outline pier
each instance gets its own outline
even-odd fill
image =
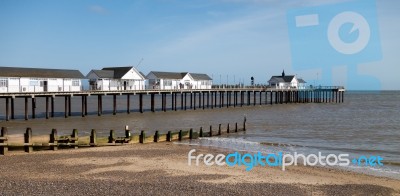
[[[8,121],[16,118],[15,105],[16,99],[22,99],[24,108],[23,116],[25,120],[36,118],[37,100],[41,99],[45,102],[44,107],[45,113],[44,117],[47,119],[55,117],[55,104],[63,104],[65,119],[72,115],[72,99],[78,100],[81,104],[80,111],[74,111],[79,113],[83,117],[89,114],[88,109],[88,97],[93,96],[97,98],[97,114],[99,116],[103,115],[103,98],[107,96],[112,96],[112,114],[116,115],[121,108],[117,108],[117,99],[125,95],[126,103],[126,107],[124,109],[128,114],[132,112],[132,105],[137,104],[138,112],[142,113],[145,112],[145,106],[144,99],[150,99],[149,107],[151,112],[162,111],[162,112],[171,111],[184,110],[209,109],[263,105],[302,103],[343,103],[345,88],[338,86],[327,86],[307,89],[284,89],[262,88],[225,88],[203,89],[155,90],[132,90],[110,91],[88,91],[66,92],[4,93],[0,93],[0,99],[4,100],[5,107],[4,120]],[[55,103],[55,97],[63,97],[62,103]],[[137,97],[137,103],[132,103],[132,97]],[[157,103],[160,107],[156,109]],[[31,107],[29,108],[29,101]],[[29,110],[31,111],[29,116]]]

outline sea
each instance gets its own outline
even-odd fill
[[[56,117],[51,119],[44,119],[44,99],[37,99],[37,119],[22,120],[24,110],[23,99],[16,99],[16,120],[4,122],[5,101],[0,99],[0,127],[8,127],[11,140],[20,138],[28,126],[33,129],[33,135],[42,135],[49,134],[52,128],[57,128],[59,135],[69,134],[74,128],[78,129],[80,135],[90,135],[91,129],[96,129],[99,134],[106,136],[112,128],[122,136],[126,125],[135,134],[144,129],[149,135],[158,130],[162,133],[169,131],[193,129],[197,132],[201,127],[208,131],[210,124],[216,130],[220,123],[225,130],[229,122],[232,129],[237,121],[240,127],[245,117],[247,121],[247,131],[218,137],[202,138],[190,141],[176,142],[176,144],[205,146],[247,152],[275,153],[279,152],[288,153],[318,154],[320,152],[325,155],[332,154],[349,154],[349,158],[364,156],[379,156],[383,158],[383,166],[359,166],[352,164],[347,167],[337,167],[343,169],[374,175],[400,179],[400,91],[346,91],[343,103],[297,103],[265,105],[265,97],[262,98],[263,105],[259,105],[257,97],[257,105],[216,108],[214,109],[190,108],[190,96],[187,100],[188,105],[186,111],[181,109],[179,95],[177,102],[177,111],[171,111],[171,99],[166,100],[169,108],[167,112],[160,111],[161,97],[156,96],[156,105],[159,109],[154,113],[150,111],[149,96],[145,96],[145,113],[138,113],[138,99],[135,95],[131,97],[131,114],[126,114],[126,97],[118,97],[117,107],[118,115],[112,115],[112,96],[106,96],[103,101],[104,114],[97,117],[97,97],[93,96],[89,97],[89,115],[84,118],[80,117],[80,97],[72,98],[72,116],[64,119],[64,103],[62,98],[56,98]]]

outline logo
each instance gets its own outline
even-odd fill
[[[355,166],[365,166],[374,167],[383,166],[383,158],[380,156],[366,156],[364,155],[350,159],[348,154],[338,154],[340,155],[332,154],[324,155],[320,152],[317,154],[310,154],[306,155],[295,152],[293,154],[285,154],[281,152],[275,153],[270,153],[265,155],[260,152],[254,153],[242,153],[236,152],[225,155],[226,154],[219,154],[215,155],[211,154],[204,154],[192,155],[197,151],[193,149],[188,152],[188,165],[191,166],[193,160],[196,166],[198,166],[202,163],[207,166],[217,165],[222,166],[227,165],[231,167],[238,166],[242,166],[246,167],[246,171],[251,171],[253,168],[258,166],[281,167],[282,171],[285,171],[288,166],[301,164],[305,166],[314,166],[318,165],[325,166],[349,166],[352,164]]]
[[[375,88],[380,88],[379,81],[373,78],[359,75],[357,69],[357,65],[363,63],[378,61],[382,59],[376,10],[375,0],[357,0],[344,3],[314,7],[309,7],[290,10],[287,13],[287,19],[290,43],[291,49],[292,65],[295,70],[322,69],[322,81],[318,81],[324,85],[332,85],[332,68],[335,66],[347,65],[347,86],[352,85],[354,83]]]

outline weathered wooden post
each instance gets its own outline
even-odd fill
[[[143,113],[143,94],[139,94],[139,109],[140,113]]]
[[[192,127],[189,131],[189,139],[193,139],[193,130]]]
[[[15,107],[13,106],[15,106],[14,102],[15,104],[15,97],[11,97],[11,119],[15,119]]]
[[[227,129],[227,133],[230,133],[230,126],[228,122]]]
[[[199,136],[199,137],[203,137],[203,131],[202,127],[200,127]]]
[[[94,129],[91,130],[90,141],[90,146],[93,147],[97,146],[97,137],[96,130]]]
[[[50,149],[54,151],[58,150],[58,136],[57,131],[56,129],[52,129],[50,136],[50,147],[51,145]]]
[[[146,131],[142,130],[140,135],[139,142],[141,143],[145,143],[146,135],[145,137],[145,132]]]
[[[168,131],[166,139],[169,143],[170,142],[172,141],[172,132],[170,131]]]
[[[113,115],[116,115],[117,111],[117,106],[116,102],[117,102],[116,98],[116,94],[113,94]]]
[[[179,131],[178,139],[180,142],[183,138],[183,135],[182,130]]]
[[[8,132],[7,127],[3,127],[1,128],[0,143],[0,155],[6,155],[8,152]]]
[[[243,131],[246,131],[246,121],[247,121],[246,117],[244,117],[243,126]]]
[[[151,111],[154,112],[155,112],[155,94],[152,93],[151,96]]]
[[[110,134],[108,138],[108,143],[116,144],[115,143],[115,131],[114,130],[110,130]]]
[[[50,102],[51,108],[51,116],[53,119],[54,115],[54,96],[51,96]]]
[[[31,104],[32,108],[32,119],[35,119],[36,117],[36,111],[35,113],[36,109],[36,98],[34,97],[31,98],[32,102],[32,106]]]
[[[236,121],[235,126],[235,132],[238,132],[238,123]]]
[[[159,142],[159,132],[157,129],[154,136],[154,142]]]
[[[77,129],[73,129],[73,131],[71,137],[71,142],[75,150],[76,149],[78,148],[78,138],[79,140],[78,135],[78,131]]]
[[[128,128],[127,130],[127,126],[126,125],[125,134],[125,142],[129,142],[131,139],[131,132]]]
[[[128,92],[127,97],[127,113],[130,114],[130,95]]]
[[[64,96],[64,111],[65,109],[64,113],[64,117],[67,118],[68,118],[68,97],[66,96]]]
[[[221,135],[222,134],[221,125],[222,124],[219,124],[218,133],[218,135]]]
[[[9,121],[10,120],[9,115],[10,117],[9,112],[9,98],[8,97],[4,98],[6,99],[6,121]]]
[[[210,125],[209,137],[212,137],[212,125]]]
[[[24,97],[24,106],[25,104],[24,110],[25,108],[24,115],[25,113],[24,117],[25,115],[25,120],[28,120],[28,97]]]
[[[33,151],[32,138],[32,132],[31,128],[27,128],[26,131],[26,133],[24,135],[24,146],[25,152],[30,153]]]

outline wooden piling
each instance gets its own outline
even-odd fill
[[[50,99],[51,104],[50,102],[51,108],[51,115],[50,115],[53,119],[54,115],[54,96],[51,96],[51,101]]]
[[[95,129],[93,129],[91,130],[90,141],[90,146],[93,147],[97,146],[97,134]]]
[[[256,97],[257,92],[255,91],[253,91],[253,104],[255,107],[256,103],[256,99],[257,95]]]
[[[24,97],[24,101],[25,105],[24,103],[25,107],[25,120],[28,120],[28,97]]]
[[[88,115],[88,111],[87,107],[88,109],[87,98],[89,96],[85,95],[84,97],[85,109],[84,107],[85,111],[85,115]]]
[[[68,96],[68,116],[72,116],[72,103],[71,105],[72,100],[72,96],[70,96],[72,95]]]
[[[209,136],[210,137],[212,137],[212,125],[210,125]]]
[[[131,132],[127,127],[126,125],[125,134],[125,141],[128,141],[128,143],[131,139]]]
[[[238,123],[236,121],[235,126],[235,132],[238,132]]]
[[[203,130],[202,126],[201,128],[200,126],[199,137],[204,137]]]
[[[154,112],[155,112],[155,105],[154,107],[155,101],[155,96],[152,92],[151,97],[151,111]]]
[[[183,138],[183,134],[182,130],[180,130],[178,135],[178,139],[180,142]]]
[[[49,98],[47,95],[45,98],[45,107],[46,109],[45,114],[45,118],[48,119],[49,117]]]
[[[195,92],[191,93],[191,97],[193,93],[193,110],[196,110],[196,92]]]
[[[68,118],[68,97],[66,96],[64,96],[64,104],[65,108],[63,109],[65,109],[64,113],[64,117],[67,118]]]
[[[128,92],[127,97],[127,113],[130,114],[130,95]]]
[[[159,133],[159,132],[157,129],[154,136],[154,142],[159,142],[159,136],[160,138]]]
[[[243,130],[246,131],[246,121],[247,121],[246,117],[244,117],[243,126]]]
[[[219,124],[218,133],[218,135],[222,135],[221,124]]]
[[[230,124],[228,122],[227,127],[227,133],[230,133]]]
[[[31,98],[32,104],[32,119],[35,119],[36,117],[36,111],[35,113],[36,109],[36,98],[34,97]]]
[[[81,98],[81,116],[84,117],[85,117],[85,96],[82,95]]]
[[[167,132],[166,141],[171,142],[172,140],[172,133],[173,132],[169,131]]]
[[[72,147],[76,149],[78,148],[78,138],[79,140],[78,135],[78,131],[77,129],[73,129],[72,135],[71,136],[71,137],[70,141],[71,139],[71,144],[73,145]]]
[[[115,144],[115,139],[116,139],[115,135],[115,131],[114,130],[110,130],[110,133],[108,139],[108,143]]]
[[[193,129],[191,128],[189,131],[189,139],[194,139],[193,133]]]
[[[97,102],[98,104],[98,116],[101,116],[102,113],[101,108],[101,103],[102,105],[101,100],[101,95],[98,95],[97,99],[98,98]]]
[[[31,128],[27,128],[26,131],[26,133],[24,135],[24,148],[25,152],[29,153],[33,152],[32,134],[32,132]]]
[[[145,132],[146,131],[142,130],[139,138],[139,142],[141,143],[145,143],[146,137]]]
[[[143,113],[143,94],[139,94],[139,109],[140,113]]]
[[[174,110],[177,111],[177,93],[174,93],[173,96],[175,97],[174,102]]]
[[[15,109],[14,107],[15,103],[14,105],[15,101],[15,99],[13,96],[11,99],[11,119],[15,119]]]
[[[116,115],[117,110],[117,106],[116,101],[117,103],[116,98],[116,94],[113,94],[113,115]]]
[[[164,93],[163,96],[164,97],[163,104],[163,111],[166,112],[167,108],[167,104],[166,99],[167,101],[167,94]]]
[[[9,115],[9,99],[10,98],[6,97],[6,121],[9,121],[10,120]]]
[[[56,129],[52,129],[50,136],[50,149],[54,151],[58,150],[58,136],[57,131]]]
[[[0,155],[6,155],[8,152],[8,131],[7,127],[3,127],[1,128],[0,139]]]

